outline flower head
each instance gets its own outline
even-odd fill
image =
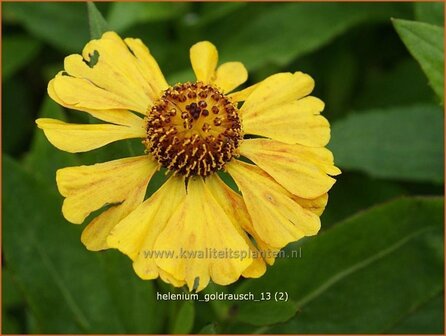
[[[116,248],[132,258],[135,271],[142,279],[160,278],[176,286],[186,285],[191,289],[201,290],[211,281],[226,286],[241,277],[259,277],[266,271],[266,264],[274,264],[274,253],[289,243],[317,233],[320,227],[320,216],[327,202],[327,193],[335,181],[331,176],[341,173],[334,165],[332,153],[324,147],[329,141],[329,122],[319,114],[325,108],[322,101],[309,95],[315,86],[312,78],[300,72],[276,74],[239,92],[229,93],[247,80],[247,71],[240,62],[228,62],[217,67],[218,55],[216,48],[209,42],[196,43],[189,51],[196,81],[169,86],[152,55],[139,39],[123,39],[109,31],[101,39],[90,41],[85,47],[82,54],[65,57],[64,69],[48,84],[48,94],[60,105],[86,113],[106,123],[90,124],[72,124],[45,118],[36,121],[54,147],[73,153],[89,151],[119,140],[142,138],[141,155],[88,166],[61,168],[56,177],[59,192],[65,197],[62,212],[68,221],[79,225],[93,212],[111,204],[88,224],[82,234],[82,241],[89,250]],[[159,190],[145,200],[146,189],[151,177],[160,167],[165,167],[170,177]],[[218,175],[219,170],[232,175],[240,193],[233,190]]]

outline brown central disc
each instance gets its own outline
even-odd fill
[[[166,90],[158,102],[149,110],[147,120],[147,137],[144,142],[148,150],[162,166],[178,174],[189,176],[195,175],[207,176],[220,169],[235,156],[239,155],[236,151],[243,137],[240,120],[237,107],[224,95],[211,85],[206,85],[200,82],[178,84]]]

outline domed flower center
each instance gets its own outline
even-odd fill
[[[207,176],[220,169],[234,156],[238,156],[237,149],[243,137],[240,120],[237,107],[224,95],[211,85],[206,85],[200,82],[178,84],[167,89],[157,103],[148,111],[147,124],[147,137],[144,142],[148,150],[161,165],[175,173],[190,176],[194,175]]]

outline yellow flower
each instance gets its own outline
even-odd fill
[[[105,122],[100,124],[72,124],[48,118],[37,119],[37,123],[54,147],[73,153],[89,151],[118,140],[143,138],[142,155],[88,166],[70,167],[58,170],[56,178],[59,191],[65,198],[61,212],[69,222],[80,224],[93,212],[111,205],[88,224],[82,234],[82,241],[90,251],[116,247],[132,259],[135,272],[143,279],[161,278],[175,286],[187,285],[191,289],[202,290],[211,281],[223,285],[231,284],[241,277],[259,277],[264,274],[267,264],[273,264],[275,253],[289,243],[306,236],[316,235],[320,228],[320,216],[327,203],[327,193],[335,181],[331,176],[341,173],[334,165],[332,153],[325,148],[330,136],[329,123],[320,113],[324,107],[323,101],[309,95],[314,87],[313,78],[300,72],[276,74],[239,92],[228,94],[247,80],[247,71],[240,62],[228,62],[217,67],[218,52],[211,42],[199,42],[190,48],[190,59],[198,82],[169,86],[149,50],[139,39],[127,38],[123,40],[114,32],[107,32],[98,40],[92,40],[85,47],[82,54],[65,57],[64,69],[47,86],[51,98],[64,107],[79,110]],[[144,200],[147,186],[152,176],[161,167],[167,168],[169,177],[165,184],[149,198]],[[240,190],[241,195],[228,187],[216,173],[221,170],[230,174]]]

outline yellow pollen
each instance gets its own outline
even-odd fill
[[[147,136],[144,142],[147,149],[162,166],[178,174],[188,177],[194,175],[207,176],[223,168],[234,156],[238,156],[237,149],[243,137],[242,129],[237,107],[223,94],[214,86],[200,82],[192,83],[187,82],[168,88],[163,95],[148,112],[147,119]]]

